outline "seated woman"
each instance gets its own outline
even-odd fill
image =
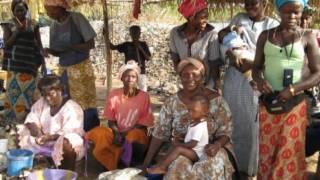
[[[54,162],[57,167],[64,169],[74,170],[76,160],[80,160],[84,155],[85,150],[84,146],[83,137],[84,133],[83,128],[83,111],[79,105],[75,101],[62,97],[63,86],[59,78],[53,75],[45,77],[39,81],[38,87],[42,95],[42,97],[32,106],[31,111],[27,116],[24,125],[18,127],[19,141],[20,148],[28,149],[34,152],[35,154],[47,152],[49,151]]]
[[[218,93],[204,87],[204,81],[207,71],[202,61],[192,58],[186,58],[177,65],[177,71],[179,74],[183,88],[176,94],[167,99],[161,109],[159,116],[159,121],[156,121],[147,155],[143,164],[143,168],[149,166],[153,158],[156,154],[162,144],[171,139],[169,138],[175,139],[179,136],[183,138],[182,134],[186,134],[187,128],[191,122],[191,120],[187,115],[188,111],[187,107],[190,106],[192,97],[196,95],[202,95],[208,97],[210,102],[209,109],[209,116],[214,117],[207,121],[209,138],[209,143],[205,146],[203,155],[199,157],[199,161],[194,163],[188,159],[182,156],[179,157],[170,165],[164,179],[231,179],[234,169],[227,155],[231,155],[231,147],[230,140],[232,132],[232,125],[231,114],[228,105]]]
[[[103,166],[109,170],[113,170],[117,168],[120,157],[126,165],[130,165],[132,154],[132,148],[135,153],[136,147],[139,147],[139,155],[143,154],[148,144],[147,127],[153,126],[153,120],[154,120],[150,104],[150,96],[145,92],[137,89],[137,84],[140,73],[140,69],[138,65],[135,61],[131,60],[121,67],[119,71],[119,77],[123,83],[123,88],[116,89],[110,92],[106,100],[105,111],[105,116],[108,121],[109,128],[101,127],[97,127],[89,131],[85,136],[94,143],[93,155]]]

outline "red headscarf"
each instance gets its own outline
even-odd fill
[[[179,6],[178,10],[185,18],[189,18],[190,16],[194,15],[199,12],[208,7],[207,4],[206,0],[184,0],[182,4]]]

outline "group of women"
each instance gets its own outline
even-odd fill
[[[31,107],[35,100],[34,95],[36,90],[36,86],[39,66],[42,65],[43,76],[45,76],[45,68],[44,56],[48,56],[49,53],[59,57],[59,68],[62,81],[65,85],[64,96],[69,96],[76,100],[84,110],[85,123],[83,128],[87,131],[99,124],[98,114],[96,108],[95,80],[92,66],[89,57],[89,52],[94,46],[94,38],[96,34],[86,18],[82,14],[68,11],[71,8],[67,1],[62,1],[49,0],[44,2],[48,16],[54,20],[50,29],[50,48],[43,48],[39,32],[39,26],[27,16],[29,10],[26,2],[22,0],[13,0],[11,6],[12,12],[14,16],[11,20],[3,24],[5,48],[4,59],[2,67],[8,72],[7,81],[7,98],[4,105],[5,111],[5,116],[10,119],[20,122],[24,120]]]
[[[255,53],[254,61],[239,58],[231,49],[226,52],[226,60],[221,59],[219,35],[208,22],[208,12],[206,0],[184,0],[178,11],[187,19],[186,23],[173,29],[170,35],[170,51],[176,72],[180,77],[182,88],[164,102],[157,120],[153,117],[148,93],[138,89],[137,84],[141,69],[134,61],[130,61],[119,69],[119,78],[123,83],[123,87],[110,92],[106,100],[104,114],[109,124],[108,128],[96,127],[99,123],[96,116],[94,78],[89,59],[89,50],[94,47],[95,34],[87,20],[80,14],[67,11],[70,7],[66,0],[45,0],[45,7],[49,16],[55,20],[51,28],[49,49],[42,49],[37,28],[33,28],[25,17],[28,8],[22,0],[13,0],[12,9],[15,16],[4,33],[6,43],[4,65],[10,77],[8,92],[9,101],[7,106],[16,112],[22,112],[18,102],[19,97],[31,97],[35,89],[36,70],[44,61],[34,57],[40,57],[49,53],[60,57],[61,77],[48,76],[40,80],[38,87],[43,96],[31,107],[32,100],[24,109],[25,114],[29,111],[24,125],[20,129],[20,146],[38,153],[50,152],[55,164],[63,168],[74,169],[75,160],[80,159],[84,154],[83,136],[94,143],[93,156],[108,170],[116,169],[120,160],[127,166],[131,165],[135,157],[143,155],[142,170],[150,165],[164,143],[171,145],[171,138],[177,135],[185,134],[191,121],[187,116],[190,99],[196,95],[204,95],[210,100],[209,116],[213,118],[208,122],[209,143],[203,156],[195,163],[182,156],[173,161],[164,177],[166,179],[230,179],[234,177],[246,178],[257,175],[258,179],[305,179],[305,132],[307,120],[306,103],[302,95],[303,91],[317,85],[320,80],[320,54],[315,33],[304,26],[301,19],[304,10],[308,5],[306,0],[275,0],[276,10],[280,18],[280,22],[268,17],[264,13],[268,0],[244,0],[246,13],[240,13],[232,19],[230,26],[234,25],[241,26],[244,30],[242,38],[249,46],[249,50]],[[219,66],[228,62],[226,73],[222,78],[219,72]],[[251,71],[252,77],[249,81],[243,72]],[[35,53],[26,57],[21,55],[28,51]],[[152,126],[151,138],[147,133]],[[33,86],[27,86],[21,82],[27,82]],[[23,78],[26,73],[32,78]],[[29,63],[21,64],[25,58]],[[213,79],[214,87],[209,86]],[[304,74],[306,68],[309,74]]]
[[[22,0],[13,0],[11,6],[13,18],[6,23],[2,23],[4,32],[4,40],[5,44],[2,68],[7,71],[7,86],[6,99],[4,105],[5,116],[7,120],[21,123],[24,121],[25,125],[19,127],[19,147],[30,149],[37,154],[43,154],[51,156],[56,166],[68,169],[74,169],[75,165],[75,161],[81,159],[84,155],[85,150],[83,137],[85,132],[100,124],[96,107],[96,98],[95,81],[93,68],[89,59],[89,52],[94,46],[94,38],[96,34],[86,18],[82,14],[69,11],[70,7],[69,1],[59,0],[48,0],[44,1],[44,6],[49,17],[53,19],[50,29],[50,48],[43,48],[41,42],[38,25],[28,17],[29,10],[26,1]],[[44,58],[50,54],[59,57],[59,77],[47,74]],[[35,97],[37,86],[42,96],[40,99]],[[38,68],[42,66],[41,74],[44,78],[39,80]]]

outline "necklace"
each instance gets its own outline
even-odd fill
[[[285,51],[285,52],[287,59],[291,58],[292,56],[293,49],[294,43],[295,34],[296,33],[292,34],[291,45],[290,53],[288,53],[287,47],[288,46],[283,44],[285,44],[284,41],[283,34],[279,31],[281,42],[281,46],[280,53],[284,52],[283,51],[282,49],[286,50]],[[276,30],[277,32],[277,29]]]

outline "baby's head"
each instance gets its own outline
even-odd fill
[[[238,49],[242,50],[247,49],[247,45],[242,39],[240,35],[235,31],[232,31],[228,33],[223,39],[223,46],[227,48],[228,49],[229,49],[233,50]]]
[[[194,121],[200,121],[201,119],[206,117],[209,111],[210,102],[209,102],[208,98],[203,95],[196,95],[191,98],[191,102],[188,106],[188,111],[189,115],[193,122]]]

